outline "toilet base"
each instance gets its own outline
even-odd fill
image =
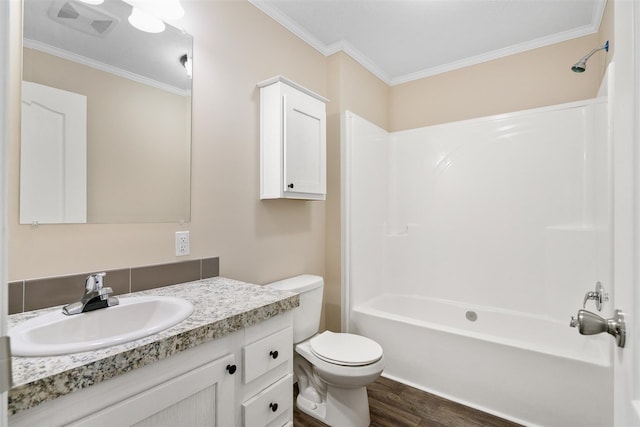
[[[368,427],[370,423],[370,417],[367,391],[366,387],[350,388],[341,388],[329,385],[327,389],[326,401],[318,403],[312,401],[299,394],[296,402],[298,409],[310,416],[323,422],[333,427]]]

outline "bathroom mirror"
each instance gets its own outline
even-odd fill
[[[190,221],[191,107],[191,80],[192,36],[168,24],[160,34],[137,30],[128,21],[133,7],[122,0],[106,0],[98,6],[87,0],[24,0],[22,130],[20,180],[20,222],[29,224],[62,223],[125,223]]]

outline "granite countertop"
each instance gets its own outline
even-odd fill
[[[35,407],[41,403],[90,386],[118,375],[149,364],[201,344],[221,337],[299,306],[299,298],[296,294],[224,278],[218,277],[123,295],[118,297],[145,295],[176,296],[189,301],[194,305],[194,311],[188,318],[174,326],[154,335],[119,345],[93,351],[48,357],[13,357],[12,362],[14,387],[9,391],[8,408],[10,415]],[[9,316],[9,328],[34,317],[61,309],[61,306],[17,314]]]

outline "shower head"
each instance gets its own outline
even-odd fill
[[[592,49],[588,54],[583,57],[575,64],[571,68],[572,72],[581,73],[586,70],[586,63],[589,58],[595,53],[601,50],[605,50],[607,53],[609,49],[609,41],[606,41],[604,45],[600,47]]]
[[[571,69],[573,72],[580,73],[584,72],[586,69],[586,60],[583,58],[571,67]]]

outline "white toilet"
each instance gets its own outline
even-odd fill
[[[324,282],[322,277],[311,275],[302,275],[269,284],[275,288],[300,294],[300,306],[294,310],[293,339],[296,353],[294,359],[294,373],[297,378],[299,393],[296,406],[302,411],[330,426],[343,427],[365,427],[370,425],[369,407],[366,386],[377,379],[383,371],[384,365],[383,351],[380,345],[371,339],[353,334],[326,332],[318,334],[322,303]]]

